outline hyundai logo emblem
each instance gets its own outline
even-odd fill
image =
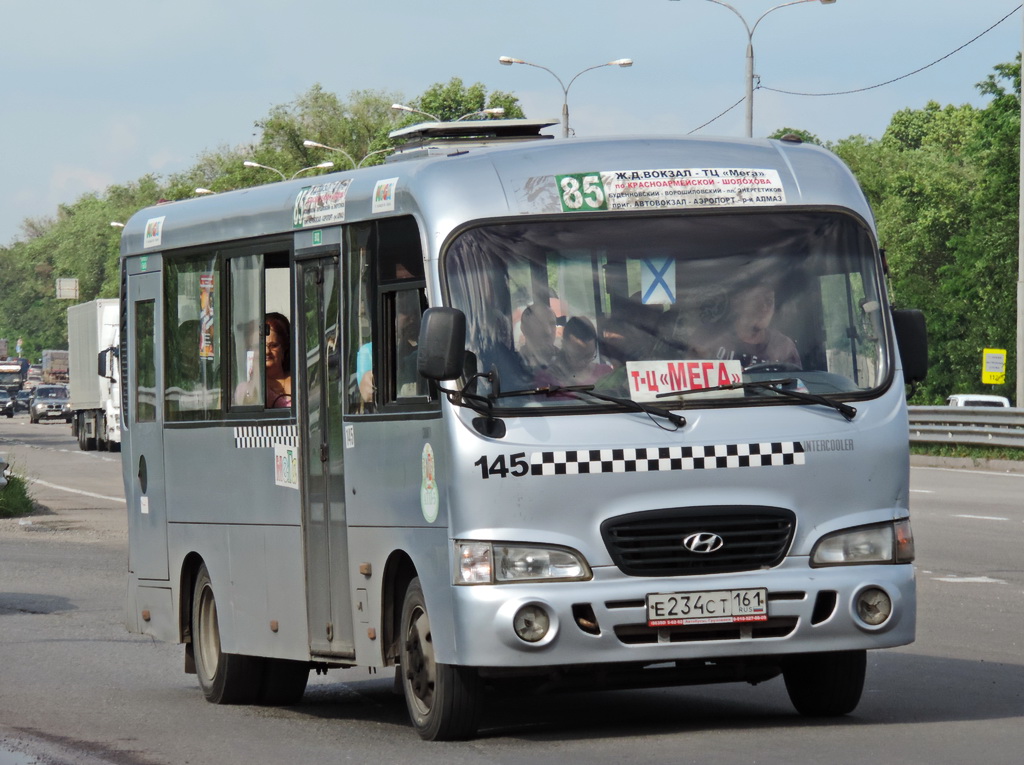
[[[682,542],[683,547],[689,551],[694,553],[705,554],[716,552],[724,546],[724,540],[719,535],[708,532],[700,532],[689,535]]]

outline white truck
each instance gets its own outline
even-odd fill
[[[100,299],[68,307],[69,387],[72,415],[72,434],[76,436],[81,450],[119,450],[121,441],[120,422],[120,398],[118,357],[119,337],[119,303],[117,299]]]

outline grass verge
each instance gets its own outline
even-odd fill
[[[31,514],[34,508],[32,500],[28,490],[28,483],[25,478],[16,474],[10,474],[6,487],[0,489],[0,517],[17,517]]]
[[[1024,449],[1020,449],[1005,447],[996,447],[974,446],[947,444],[910,444],[911,454],[941,457],[967,458],[978,460],[1014,460],[1019,461],[1024,460]]]

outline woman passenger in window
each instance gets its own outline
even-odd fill
[[[290,325],[288,319],[280,313],[268,313],[265,318],[266,380],[266,409],[289,408],[292,402],[292,381],[290,369]]]

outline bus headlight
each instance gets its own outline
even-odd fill
[[[488,584],[562,580],[584,580],[591,578],[591,572],[581,555],[573,550],[561,547],[478,542],[456,542],[457,569],[455,573],[455,584]]]
[[[811,566],[855,565],[879,563],[911,563],[915,556],[913,537],[909,519],[903,519],[896,522],[863,527],[836,532],[825,537],[816,544],[811,556]]]

